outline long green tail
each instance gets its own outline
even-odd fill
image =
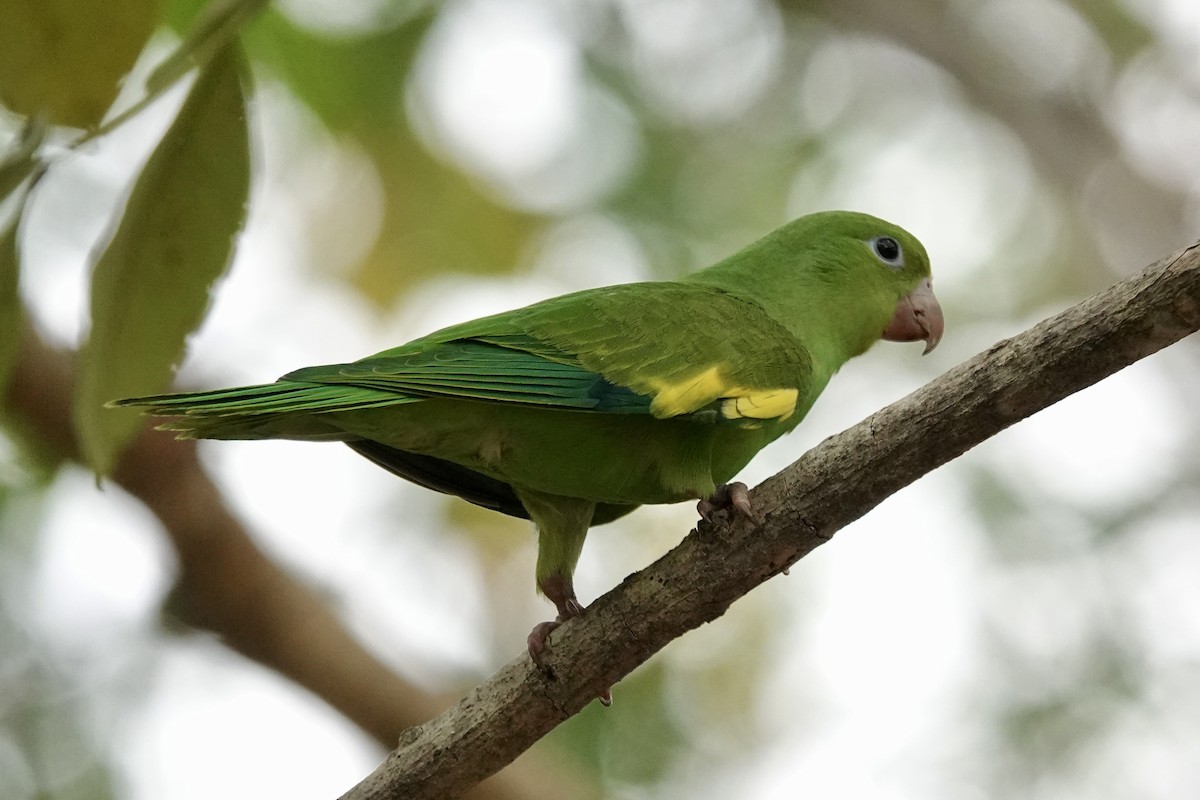
[[[160,429],[176,432],[180,438],[245,439],[285,438],[317,441],[342,440],[348,436],[330,421],[331,413],[417,402],[420,398],[389,391],[343,385],[288,381],[202,392],[157,395],[116,400],[108,405],[116,407],[137,407],[152,415],[177,418],[162,425]]]

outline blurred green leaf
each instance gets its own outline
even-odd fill
[[[213,55],[232,41],[244,23],[264,7],[269,0],[230,0],[202,8],[185,38],[172,54],[162,61],[147,79],[143,96],[135,103],[122,109],[120,113],[110,116],[103,125],[91,129],[88,134],[75,141],[71,147],[77,148],[94,139],[107,134],[141,113],[194,68],[203,67]]]
[[[232,41],[242,26],[268,5],[269,0],[224,0],[206,6],[195,21],[192,28],[176,50],[154,69],[146,82],[147,93],[151,96],[159,94],[194,67],[201,66]]]
[[[1130,61],[1138,54],[1155,44],[1156,38],[1154,32],[1135,10],[1137,6],[1116,0],[1095,0],[1072,4],[1075,11],[1088,20],[1104,42],[1109,53],[1122,63]]]
[[[661,781],[687,743],[685,732],[679,730],[666,704],[665,682],[671,678],[662,661],[653,661],[641,667],[614,687],[614,694],[618,699],[610,709],[593,702],[577,716],[559,728],[555,740],[586,762],[584,766],[610,783],[650,785]]]
[[[116,97],[123,77],[128,73],[156,25],[156,0],[12,0],[0,4],[0,102],[16,113],[31,117],[43,114],[54,123],[87,129],[99,123]]]
[[[260,63],[285,84],[333,131],[365,133],[404,125],[401,101],[405,85],[419,52],[436,17],[432,12],[420,12],[392,26],[373,31],[363,37],[328,37],[296,26],[282,13],[267,13],[245,36],[246,45]]]
[[[36,171],[40,162],[36,155],[45,136],[46,126],[44,118],[39,116],[30,119],[19,136],[14,149],[0,160],[0,202],[6,198],[28,177]]]
[[[381,308],[389,308],[408,287],[444,273],[493,274],[511,270],[540,223],[535,216],[507,206],[485,190],[451,162],[434,157],[414,133],[405,114],[403,101],[412,70],[436,15],[420,9],[399,22],[358,38],[321,36],[293,25],[283,14],[269,13],[246,35],[247,45],[273,76],[286,84],[332,131],[359,146],[370,156],[383,188],[385,222],[373,247],[350,274],[353,285]],[[309,231],[320,236],[321,218],[317,217]]]
[[[503,205],[488,197],[460,172],[434,160],[407,131],[396,129],[387,140],[375,135],[362,139],[372,156],[387,196],[386,221],[374,246],[350,276],[351,282],[367,297],[386,309],[407,289],[431,277],[455,272],[465,274],[495,274],[511,270],[538,224],[536,218]]]
[[[21,216],[19,212],[12,215],[12,219],[0,229],[0,390],[6,385],[9,373],[15,360],[22,321],[22,313],[18,293],[19,257],[17,242],[17,233]]]
[[[248,135],[242,84],[243,60],[235,44],[215,56],[200,73],[184,105],[135,184],[118,227],[95,265],[92,286],[92,330],[82,354],[75,400],[75,422],[85,459],[100,474],[106,473],[139,424],[139,414],[104,408],[104,403],[125,395],[163,391],[184,349],[185,338],[204,317],[212,285],[223,274],[232,257],[235,239],[244,221],[250,174]]]

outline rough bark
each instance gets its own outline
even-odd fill
[[[844,432],[830,438],[752,492],[752,501],[765,520],[759,528],[741,519],[722,518],[715,524],[702,523],[679,546],[596,601],[583,615],[554,631],[547,672],[537,669],[525,654],[514,660],[440,716],[405,733],[399,748],[342,800],[451,798],[496,771],[677,637],[720,616],[735,600],[791,565],[893,493],[1011,425],[1200,329],[1200,247],[1199,243],[989,349]]]

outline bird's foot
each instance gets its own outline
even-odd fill
[[[560,586],[557,581],[543,581],[542,586],[543,592],[556,604],[559,613],[555,620],[540,623],[533,628],[527,638],[528,652],[535,666],[552,677],[553,671],[545,659],[550,647],[549,637],[562,623],[583,613],[584,608],[574,595],[573,589]],[[606,686],[600,689],[597,695],[601,703],[606,707],[612,704],[611,687]]]
[[[550,633],[561,624],[561,620],[555,620],[541,622],[534,626],[527,638],[528,652],[535,665],[542,669],[547,669],[543,659],[544,655],[548,649]]]
[[[763,520],[753,507],[750,500],[748,486],[739,482],[718,485],[712,497],[699,500],[697,507],[697,511],[705,520],[712,521],[712,515],[718,511],[732,508],[739,514],[756,525],[763,525]]]
[[[542,622],[534,626],[527,638],[528,651],[535,665],[544,670],[548,667],[544,662],[544,657],[549,648],[549,637],[551,633],[567,620],[580,615],[585,610],[575,597],[571,596],[558,604],[559,614],[555,620]]]
[[[577,599],[571,578],[556,573],[539,579],[538,586],[542,593],[555,604],[558,614],[555,620],[540,623],[534,627],[527,638],[528,651],[535,664],[544,671],[548,670],[544,661],[544,657],[549,648],[549,635],[562,623],[583,613],[584,607]]]

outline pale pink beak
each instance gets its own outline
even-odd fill
[[[944,329],[944,322],[942,310],[933,292],[930,279],[926,278],[920,282],[916,288],[899,300],[892,318],[882,334],[882,338],[889,341],[906,342],[924,340],[926,345],[923,355],[935,349],[942,337]]]

